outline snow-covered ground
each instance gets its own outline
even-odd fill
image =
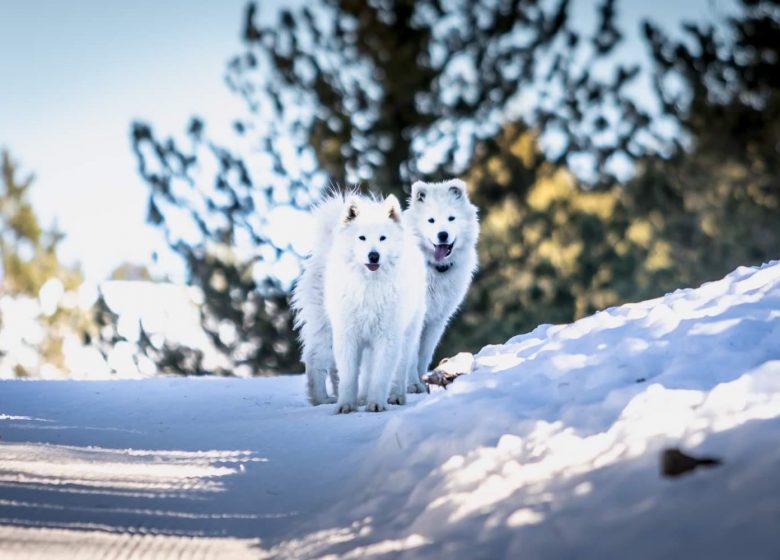
[[[0,380],[21,377],[37,379],[65,379],[88,380],[140,379],[158,374],[157,365],[138,348],[142,328],[158,351],[166,343],[175,347],[183,346],[200,352],[203,357],[202,365],[207,371],[228,370],[229,362],[218,350],[201,325],[200,307],[203,302],[203,293],[196,287],[169,283],[138,280],[108,280],[97,286],[83,285],[76,291],[66,292],[61,281],[55,278],[45,283],[36,297],[18,295],[0,295]],[[74,327],[78,320],[53,329],[49,321],[56,312],[81,313],[85,322],[94,315],[98,295],[102,296],[109,311],[116,315],[116,333],[109,326],[103,335],[109,341],[115,333],[118,339],[103,356],[97,345],[84,343],[82,332]],[[55,346],[48,341],[48,335],[57,334],[62,338],[61,361],[42,355],[42,348]],[[220,329],[220,337],[228,345],[236,335],[230,328]],[[251,368],[243,366],[232,373],[240,377],[251,377]]]
[[[741,268],[722,280],[650,301],[608,309],[567,326],[544,326],[478,353],[474,371],[448,387],[381,414],[332,415],[331,407],[310,407],[305,403],[303,378],[227,379],[158,379],[115,381],[6,381],[0,383],[0,557],[75,555],[121,557],[172,555],[216,557],[331,558],[780,558],[780,262],[757,268]],[[659,474],[660,453],[666,447],[678,447],[695,456],[716,456],[722,465],[667,479]]]

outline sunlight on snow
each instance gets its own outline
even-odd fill
[[[74,550],[78,550],[80,558],[104,558],[108,551],[129,551],[134,557],[141,558],[175,557],[182,558],[228,558],[232,560],[257,559],[260,539],[219,538],[169,535],[154,535],[118,530],[112,527],[93,524],[62,524],[62,527],[23,527],[0,525],[0,540],[11,557],[63,558],[72,556]]]
[[[318,558],[322,560],[345,560],[392,555],[411,550],[431,544],[430,540],[418,534],[414,533],[404,537],[383,540],[365,545],[354,542],[369,537],[373,531],[372,526],[373,518],[369,516],[354,522],[346,527],[339,527],[315,532],[300,538],[286,541],[267,551],[261,558]],[[352,543],[348,552],[343,552],[328,554],[327,548]]]
[[[518,527],[524,525],[528,525],[540,523],[544,520],[544,516],[535,510],[528,508],[522,508],[515,511],[507,520],[507,525],[510,527]]]
[[[641,456],[654,440],[681,440],[685,445],[694,446],[702,442],[707,435],[734,428],[751,420],[764,419],[780,416],[780,392],[766,392],[761,389],[769,384],[780,390],[780,361],[774,361],[729,383],[721,384],[711,391],[671,390],[657,384],[652,385],[629,402],[616,422],[606,431],[583,437],[561,422],[536,422],[533,429],[523,437],[510,434],[502,435],[495,447],[479,447],[465,456],[453,456],[439,468],[447,491],[428,505],[429,510],[445,507],[451,510],[448,522],[456,522],[476,513],[488,511],[517,492],[523,492],[526,504],[546,503],[553,496],[544,494],[547,482],[554,480],[563,481],[612,464]],[[505,521],[512,527],[540,522],[544,516],[531,508],[520,508]],[[574,496],[592,492],[592,485],[583,482],[572,490]]]
[[[624,522],[601,509],[586,522],[588,507],[599,507],[606,500],[625,502],[625,514],[662,527],[661,512],[668,512],[670,496],[658,503],[656,492],[672,492],[658,473],[659,450],[672,446],[721,457],[726,468],[701,473],[703,482],[746,484],[743,477],[758,476],[750,488],[759,489],[773,484],[765,471],[773,459],[754,466],[754,443],[769,439],[780,415],[780,356],[777,345],[780,262],[757,268],[740,268],[726,278],[649,301],[610,308],[569,325],[542,325],[501,345],[486,346],[476,357],[473,372],[395,418],[386,428],[377,449],[409,449],[403,460],[384,452],[365,468],[378,480],[408,481],[399,504],[410,520],[404,530],[434,539],[489,540],[492,531],[518,530],[517,551],[533,534],[541,547],[548,531],[565,531],[566,519],[612,527]],[[721,500],[737,500],[730,485]],[[392,502],[377,499],[377,512]],[[697,485],[692,485],[687,496],[693,498]]]
[[[224,489],[220,479],[240,472],[242,463],[265,461],[248,451],[161,451],[64,446],[59,445],[2,443],[0,449],[0,483],[21,483],[48,486],[77,485],[96,488],[107,488],[115,490],[135,490],[216,492]]]

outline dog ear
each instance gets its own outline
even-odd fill
[[[359,214],[359,210],[358,205],[356,200],[347,200],[347,208],[344,216],[343,223],[347,224],[354,220]]]
[[[449,187],[448,191],[451,197],[455,199],[460,199],[464,198],[466,191],[466,185],[462,180],[458,179],[452,179],[449,183]]]
[[[388,213],[388,217],[395,222],[400,223],[401,217],[401,207],[400,203],[396,197],[391,194],[384,200],[384,205],[387,209]]]
[[[426,190],[427,184],[421,181],[416,181],[412,186],[412,203],[422,202],[425,200],[427,192]]]

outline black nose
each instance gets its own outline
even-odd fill
[[[440,242],[446,242],[448,238],[448,233],[445,231],[440,231],[438,234],[438,238]]]
[[[379,253],[375,251],[371,251],[368,255],[369,263],[374,264],[378,263],[380,258],[380,257]]]

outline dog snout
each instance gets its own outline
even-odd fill
[[[380,259],[380,254],[376,251],[372,251],[368,253],[368,255],[369,263],[374,264],[378,263]]]
[[[443,243],[444,241],[445,243],[448,239],[448,232],[444,231],[440,231],[439,233],[438,231],[438,240]]]

